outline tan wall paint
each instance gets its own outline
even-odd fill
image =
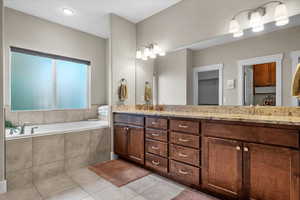
[[[9,46],[14,46],[24,48],[31,49],[48,53],[83,59],[91,61],[92,67],[91,94],[91,100],[92,104],[107,104],[106,93],[107,86],[106,81],[106,41],[105,39],[88,34],[69,28],[29,15],[5,7],[5,19],[4,23],[5,27],[4,37],[5,49],[5,62],[6,104],[8,104],[8,80],[9,74],[8,70],[9,62]]]
[[[223,63],[224,65],[224,85],[228,79],[233,79],[237,80],[238,76],[238,70],[237,61],[245,59],[276,54],[284,53],[284,57],[282,69],[283,87],[282,86],[283,98],[283,106],[287,106],[291,105],[291,92],[290,92],[292,77],[292,61],[290,55],[291,51],[300,50],[300,27],[291,28],[270,33],[260,36],[226,44],[205,49],[193,52],[193,66],[195,67]],[[224,90],[224,96],[226,100],[225,105],[238,105],[238,93],[237,88],[231,90]]]
[[[5,178],[5,154],[4,136],[5,138],[4,129],[4,114],[3,109],[4,111],[3,102],[4,98],[3,97],[3,69],[4,65],[3,58],[3,12],[3,0],[0,0],[0,109],[1,107],[0,112],[0,181],[3,181]]]
[[[170,53],[167,56],[158,58],[155,64],[157,68],[158,76],[158,104],[181,105],[186,105],[190,99],[188,96],[189,95],[187,89],[190,84],[188,80],[188,76],[190,68],[188,59],[190,56],[191,51],[186,49]]]
[[[110,57],[111,83],[111,104],[118,104],[118,87],[121,79],[124,78],[127,80],[128,86],[128,100],[124,103],[129,104],[135,104],[135,71],[136,61],[135,57],[136,47],[136,25],[125,19],[111,13],[110,18],[111,33],[110,38]]]

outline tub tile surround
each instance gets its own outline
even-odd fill
[[[139,105],[119,105],[111,107],[113,112],[126,113],[138,114],[149,115],[155,115],[177,117],[186,117],[198,119],[223,120],[246,122],[263,123],[275,124],[290,125],[300,125],[300,107],[278,107],[256,106],[211,106],[173,105],[167,105],[159,106],[163,109],[159,111],[143,109],[143,106]]]
[[[98,107],[101,106],[97,104],[93,104],[90,109],[78,110],[61,110],[39,111],[24,111],[12,112],[10,108],[6,105],[5,112],[5,116],[6,120],[10,121],[15,125],[21,125],[25,123],[36,124],[49,124],[54,123],[69,122],[73,122],[91,119],[95,119],[98,118]]]
[[[103,128],[90,131],[52,135],[6,141],[6,163],[8,187],[9,190],[20,188],[28,185],[32,185],[35,182],[40,182],[49,178],[54,177],[59,174],[62,174],[66,171],[76,169],[100,162],[110,160],[111,145],[110,140],[110,128]]]

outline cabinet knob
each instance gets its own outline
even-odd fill
[[[244,151],[247,152],[249,151],[249,148],[248,147],[244,147]]]
[[[241,147],[240,146],[236,146],[236,150],[239,151],[241,150]]]

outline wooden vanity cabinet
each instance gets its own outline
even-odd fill
[[[143,123],[144,125],[144,118],[141,116],[134,116],[119,114],[117,114],[113,117],[115,117],[114,132],[114,152],[119,155],[123,157],[127,158],[135,162],[140,164],[144,164],[145,157],[144,148],[145,144],[144,143],[144,136],[145,138]],[[141,126],[136,126],[139,125]]]
[[[203,125],[204,140],[203,144],[204,148],[203,169],[202,167],[203,188],[235,199],[268,200],[299,200],[299,151],[295,149],[291,148],[265,144],[258,144],[245,141],[238,141],[225,137],[233,137],[233,133],[222,136],[226,138],[220,138],[209,136],[213,133],[211,123],[207,130]],[[217,124],[218,132],[224,131],[228,132],[235,130],[235,126],[229,129],[219,129],[222,124]],[[244,127],[239,126],[239,131],[246,136],[248,127]],[[286,133],[291,133],[292,130],[286,130]],[[261,127],[257,127],[258,133]],[[266,131],[265,128],[260,130]],[[293,137],[292,133],[289,137]],[[289,139],[284,141],[291,141]],[[226,124],[224,127],[228,127]]]

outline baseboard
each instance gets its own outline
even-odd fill
[[[115,160],[118,159],[118,155],[113,152],[111,152],[111,160]]]
[[[7,191],[7,183],[5,179],[4,181],[0,181],[0,195],[2,193],[6,193]]]

